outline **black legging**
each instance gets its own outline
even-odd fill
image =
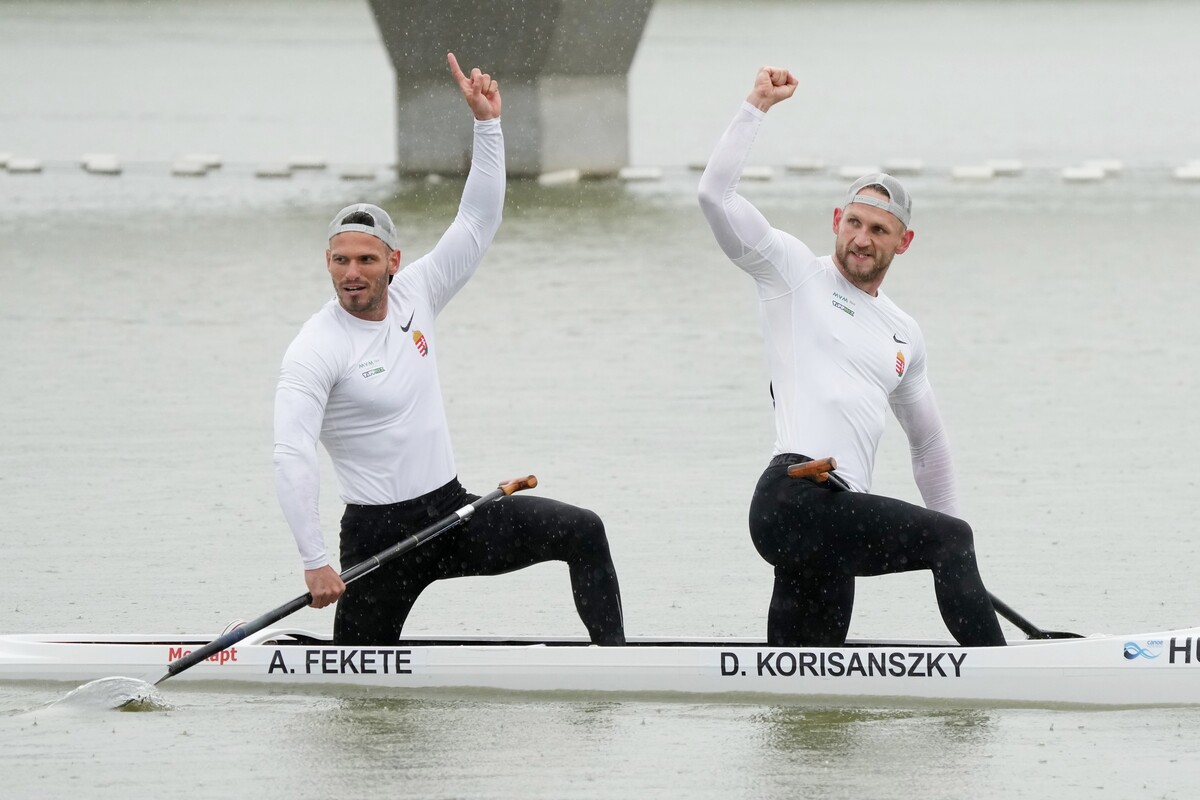
[[[977,566],[970,525],[959,519],[896,499],[829,488],[810,479],[788,478],[786,464],[766,468],[757,485],[750,505],[749,524],[751,537],[760,555],[775,567],[775,584],[768,617],[768,642],[773,646],[833,646],[845,643],[854,600],[855,577],[928,569],[932,571],[939,611],[952,636],[966,646],[1004,645],[1005,640]]]
[[[514,495],[496,500],[477,510],[470,520],[438,536],[350,584],[335,608],[334,643],[341,645],[390,645],[399,642],[403,625],[420,593],[437,579],[502,574],[546,561],[558,560],[567,562],[576,608],[594,644],[624,645],[623,621],[618,583],[601,519],[591,511],[546,498]],[[359,563],[476,499],[455,480],[416,500],[384,506],[347,505],[341,529],[341,563],[345,568]]]

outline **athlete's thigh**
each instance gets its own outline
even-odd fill
[[[460,530],[447,535],[454,536],[452,550],[458,561],[450,577],[500,574],[550,560],[566,560],[579,549],[581,541],[594,537],[597,530],[602,531],[598,518],[590,511],[548,498],[528,496],[510,496],[496,501],[479,510]]]
[[[838,492],[844,500],[843,506],[855,523],[844,532],[846,552],[853,553],[855,575],[864,576],[885,574],[931,568],[946,558],[950,548],[966,536],[966,543],[970,542],[969,527],[960,520],[898,499],[864,493]],[[857,547],[850,547],[846,541],[852,538],[859,543]]]

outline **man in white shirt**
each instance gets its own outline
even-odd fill
[[[775,567],[775,585],[768,617],[768,642],[773,645],[839,645],[845,641],[853,606],[855,577],[924,569],[932,570],[939,610],[952,635],[963,645],[1003,645],[1004,637],[977,566],[971,527],[959,518],[957,491],[948,441],[927,373],[925,343],[918,325],[879,290],[894,257],[907,251],[915,234],[909,227],[911,200],[899,181],[883,172],[860,177],[833,214],[834,254],[820,257],[792,235],[771,227],[763,215],[737,191],[738,182],[767,109],[793,95],[798,82],[788,70],[765,66],[758,71],[752,91],[717,146],[700,183],[700,205],[724,253],[756,281],[775,409],[776,431],[775,454],[756,486],[749,513],[750,535],[761,556]],[[927,508],[869,493],[874,462],[889,405],[909,440],[915,480]],[[786,475],[789,465],[827,456],[837,457],[839,475],[853,492]]]
[[[284,356],[276,395],[274,456],[278,499],[299,547],[314,608],[338,601],[334,625],[335,644],[382,645],[398,643],[404,623],[419,594],[435,580],[472,575],[497,575],[552,559],[567,562],[577,611],[595,644],[624,644],[620,592],[603,525],[593,512],[542,497],[510,496],[479,508],[469,521],[346,586],[330,562],[320,527],[317,442],[323,443],[335,467],[346,508],[341,527],[340,562],[350,568],[476,499],[458,481],[436,366],[438,344],[434,318],[477,269],[500,224],[506,181],[498,83],[476,68],[467,77],[449,53],[450,69],[475,117],[472,163],[456,219],[431,252],[400,270],[401,252],[392,220],[383,209],[363,202],[338,211],[329,227],[326,258],[336,295],[304,325]]]

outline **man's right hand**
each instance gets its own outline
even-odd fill
[[[330,564],[316,569],[305,570],[305,581],[309,591],[313,598],[310,606],[314,608],[323,608],[335,602],[344,592],[346,587],[340,576]]]
[[[755,78],[754,86],[746,101],[765,112],[776,103],[790,98],[798,86],[798,81],[787,69],[769,66],[763,66],[759,70]]]

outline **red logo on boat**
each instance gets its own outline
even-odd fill
[[[428,345],[426,339],[420,330],[414,330],[412,336],[414,342],[422,357],[426,356],[428,352]]]
[[[898,377],[903,377],[905,369],[905,359],[902,352],[898,351],[896,355],[895,367],[896,373]]]

